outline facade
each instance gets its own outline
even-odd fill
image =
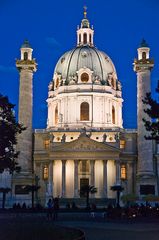
[[[53,78],[49,85],[48,97],[47,101],[48,107],[47,129],[35,129],[33,136],[32,133],[32,86],[33,74],[36,70],[36,61],[32,57],[32,49],[28,42],[24,43],[21,48],[21,59],[16,61],[16,65],[20,73],[19,108],[19,122],[24,124],[27,128],[25,132],[20,135],[18,146],[20,153],[18,161],[22,168],[21,174],[14,174],[12,181],[12,193],[8,198],[10,202],[25,202],[29,204],[31,200],[31,193],[25,191],[25,186],[30,185],[39,185],[40,188],[36,194],[36,200],[44,205],[50,196],[59,197],[65,201],[75,201],[82,202],[82,196],[80,192],[81,187],[85,185],[92,185],[97,188],[97,192],[91,196],[92,200],[100,201],[105,201],[115,199],[115,193],[110,190],[111,186],[118,185],[122,185],[124,188],[123,194],[136,194],[140,196],[149,194],[158,195],[158,172],[159,170],[157,146],[151,141],[145,140],[146,131],[143,124],[142,117],[146,118],[142,101],[146,93],[150,91],[150,83],[151,71],[154,65],[149,56],[150,49],[144,40],[138,50],[138,57],[134,62],[134,70],[137,74],[137,78],[138,130],[123,129],[122,106],[123,101],[121,84],[118,78],[114,64],[108,55],[94,47],[94,31],[90,24],[85,10],[83,19],[80,26],[77,30],[77,46],[71,50],[63,54],[58,61],[54,71]]]

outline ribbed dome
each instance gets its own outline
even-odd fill
[[[104,52],[100,51],[94,47],[91,47],[87,45],[83,45],[75,48],[65,53],[59,60],[55,68],[55,73],[60,74],[62,78],[63,79],[67,79],[65,80],[69,81],[70,77],[75,76],[80,69],[83,68],[88,68],[92,71],[94,76],[97,76],[102,82],[103,80],[107,82],[109,73],[110,74],[114,73],[116,77],[116,71],[111,59]]]

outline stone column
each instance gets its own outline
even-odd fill
[[[90,180],[90,184],[91,186],[95,186],[95,160],[90,160],[90,169],[91,173]],[[94,198],[95,196],[95,194],[91,194],[90,198]]]
[[[95,160],[90,160],[90,167],[91,173],[90,184],[91,186],[95,186]]]
[[[53,196],[53,161],[51,161],[49,165],[49,171],[48,186],[48,192],[49,196]]]
[[[103,160],[103,197],[107,197],[107,163],[108,161],[107,160]]]
[[[121,184],[121,180],[120,167],[120,161],[118,160],[117,159],[115,163],[116,167],[116,184]]]
[[[62,160],[62,197],[65,197],[66,191],[66,160]]]
[[[133,175],[133,163],[131,162],[129,163],[127,163],[127,177],[128,183],[127,187],[128,187],[127,191],[129,191],[127,193],[129,194],[133,192],[133,180],[134,182]]]
[[[25,41],[21,48],[21,58],[20,60],[16,60],[16,66],[19,71],[20,75],[19,94],[19,105],[18,118],[18,122],[26,127],[26,130],[24,131],[19,135],[18,134],[18,139],[17,150],[21,152],[20,153],[18,157],[18,162],[21,168],[21,170],[20,174],[31,174],[32,172],[32,121],[33,95],[33,73],[36,72],[37,68],[37,64],[35,60],[36,59],[32,59],[32,52],[33,50],[28,42]],[[27,53],[27,59],[24,58]],[[27,183],[28,179],[27,177]]]
[[[151,92],[151,71],[154,66],[154,62],[152,58],[151,60],[149,55],[150,49],[148,45],[144,39],[138,49],[138,58],[134,60],[133,66],[134,64],[134,70],[137,74],[137,120],[138,130],[137,134],[138,138],[138,159],[137,163],[138,187],[138,191],[140,194],[140,186],[150,184],[155,185],[154,171],[153,164],[153,151],[152,140],[147,140],[146,141],[145,136],[150,135],[148,131],[146,129],[144,125],[143,118],[147,121],[151,121],[150,117],[144,112],[145,106],[142,100],[146,97],[146,93]]]
[[[79,194],[78,193],[78,168],[79,160],[74,160],[74,197],[77,198],[78,198]]]

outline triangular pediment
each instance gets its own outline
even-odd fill
[[[65,151],[68,152],[73,151],[78,152],[82,151],[87,152],[93,151],[97,152],[104,151],[108,152],[119,153],[120,151],[118,148],[111,146],[106,143],[97,142],[97,141],[91,139],[87,136],[80,136],[79,138],[71,142],[67,143],[60,143],[60,145],[53,146],[52,150],[55,152],[61,152]]]

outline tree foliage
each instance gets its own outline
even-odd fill
[[[151,95],[151,93],[147,93],[145,99],[143,99],[143,103],[148,107],[145,109],[144,108],[144,112],[149,116],[150,120],[145,119],[145,118],[143,119],[146,130],[149,132],[149,135],[144,137],[146,138],[144,139],[150,140],[154,140],[159,141],[159,102],[153,99]],[[157,93],[159,93],[159,86],[156,90]]]
[[[26,128],[21,125],[22,124],[17,123],[16,119],[14,115],[14,107],[15,105],[9,102],[8,97],[4,96],[0,94],[0,173],[1,173],[5,170],[3,169],[8,169],[11,173],[14,171],[19,171],[20,169],[16,161],[17,158],[19,153],[16,151],[15,147],[17,143],[17,135],[21,133]]]

